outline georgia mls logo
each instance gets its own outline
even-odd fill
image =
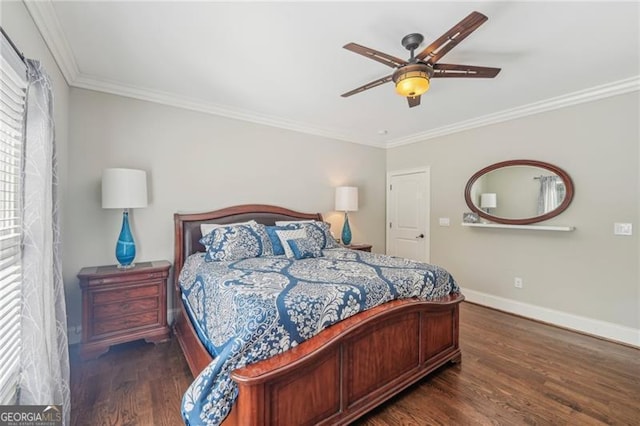
[[[53,405],[49,405],[43,410],[43,414],[48,413],[46,412],[52,411],[58,415],[61,416],[61,413],[57,406]]]
[[[0,406],[0,426],[62,426],[62,405],[30,405],[13,405],[11,406]]]

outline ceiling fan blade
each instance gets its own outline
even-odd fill
[[[476,66],[451,64],[443,64],[439,63],[433,65],[434,71],[432,78],[494,78],[501,70],[501,68],[497,68]]]
[[[355,43],[349,43],[342,47],[344,48],[358,54],[359,54],[379,62],[393,68],[397,68],[408,63],[405,60],[386,54],[370,48],[365,47]]]
[[[345,93],[340,96],[344,97],[348,97],[353,95],[378,86],[388,82],[392,80],[392,74],[387,76],[379,79],[366,84],[355,89]]]
[[[408,103],[410,108],[420,105],[421,97],[419,94],[418,96],[412,97],[407,97]]]
[[[434,64],[459,43],[475,30],[489,18],[478,12],[474,11],[439,38],[417,55],[418,60],[425,60],[429,63]]]

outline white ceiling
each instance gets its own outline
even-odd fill
[[[70,85],[109,92],[375,146],[395,146],[446,133],[640,88],[640,2],[503,2],[214,2],[152,1],[134,2],[47,1],[26,3]],[[341,48],[351,41],[406,59],[409,55],[400,44],[401,37],[414,31],[425,35],[424,48],[475,9],[490,19],[439,62],[498,67],[503,71],[494,79],[434,79],[420,106],[409,109],[406,99],[396,95],[392,82],[344,99],[339,94],[391,73],[393,69]]]

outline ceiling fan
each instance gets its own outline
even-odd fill
[[[395,82],[397,93],[408,98],[409,107],[414,107],[420,104],[421,95],[429,89],[431,78],[493,78],[500,72],[499,68],[437,63],[441,58],[488,19],[484,14],[474,11],[427,47],[415,56],[414,52],[424,40],[421,34],[413,33],[404,37],[401,42],[404,47],[412,53],[407,61],[398,58],[355,43],[349,43],[342,47],[346,49],[364,56],[396,69],[392,74],[371,82],[341,95],[343,97],[348,97],[391,81]]]

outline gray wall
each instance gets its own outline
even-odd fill
[[[639,206],[639,92],[617,96],[450,135],[388,150],[387,172],[430,165],[432,186],[431,195],[431,261],[449,269],[464,288],[503,298],[636,329],[640,329],[639,304]],[[563,168],[572,177],[576,190],[574,200],[565,213],[544,223],[577,226],[574,232],[549,232],[506,229],[479,229],[460,226],[462,212],[469,211],[462,195],[469,176],[489,164],[510,159],[532,159],[546,161]],[[632,237],[613,235],[613,222],[633,222],[636,227]],[[452,227],[438,227],[438,217],[451,217]],[[524,278],[524,289],[514,289],[513,281],[516,276]]]
[[[173,260],[173,213],[178,212],[202,212],[245,203],[274,204],[305,212],[321,212],[332,225],[332,229],[339,237],[342,225],[342,215],[334,211],[334,187],[345,184],[359,186],[360,210],[349,215],[355,242],[370,242],[376,251],[384,251],[385,195],[385,150],[333,140],[97,92],[72,88],[71,93],[68,197],[66,208],[69,225],[65,235],[64,273],[69,303],[70,324],[80,323],[80,294],[75,276],[81,267],[115,263],[114,250],[121,223],[121,211],[101,209],[100,182],[102,170],[108,167],[127,167],[147,170],[151,204],[146,208],[133,210],[131,218],[138,251],[137,261],[160,259]]]

